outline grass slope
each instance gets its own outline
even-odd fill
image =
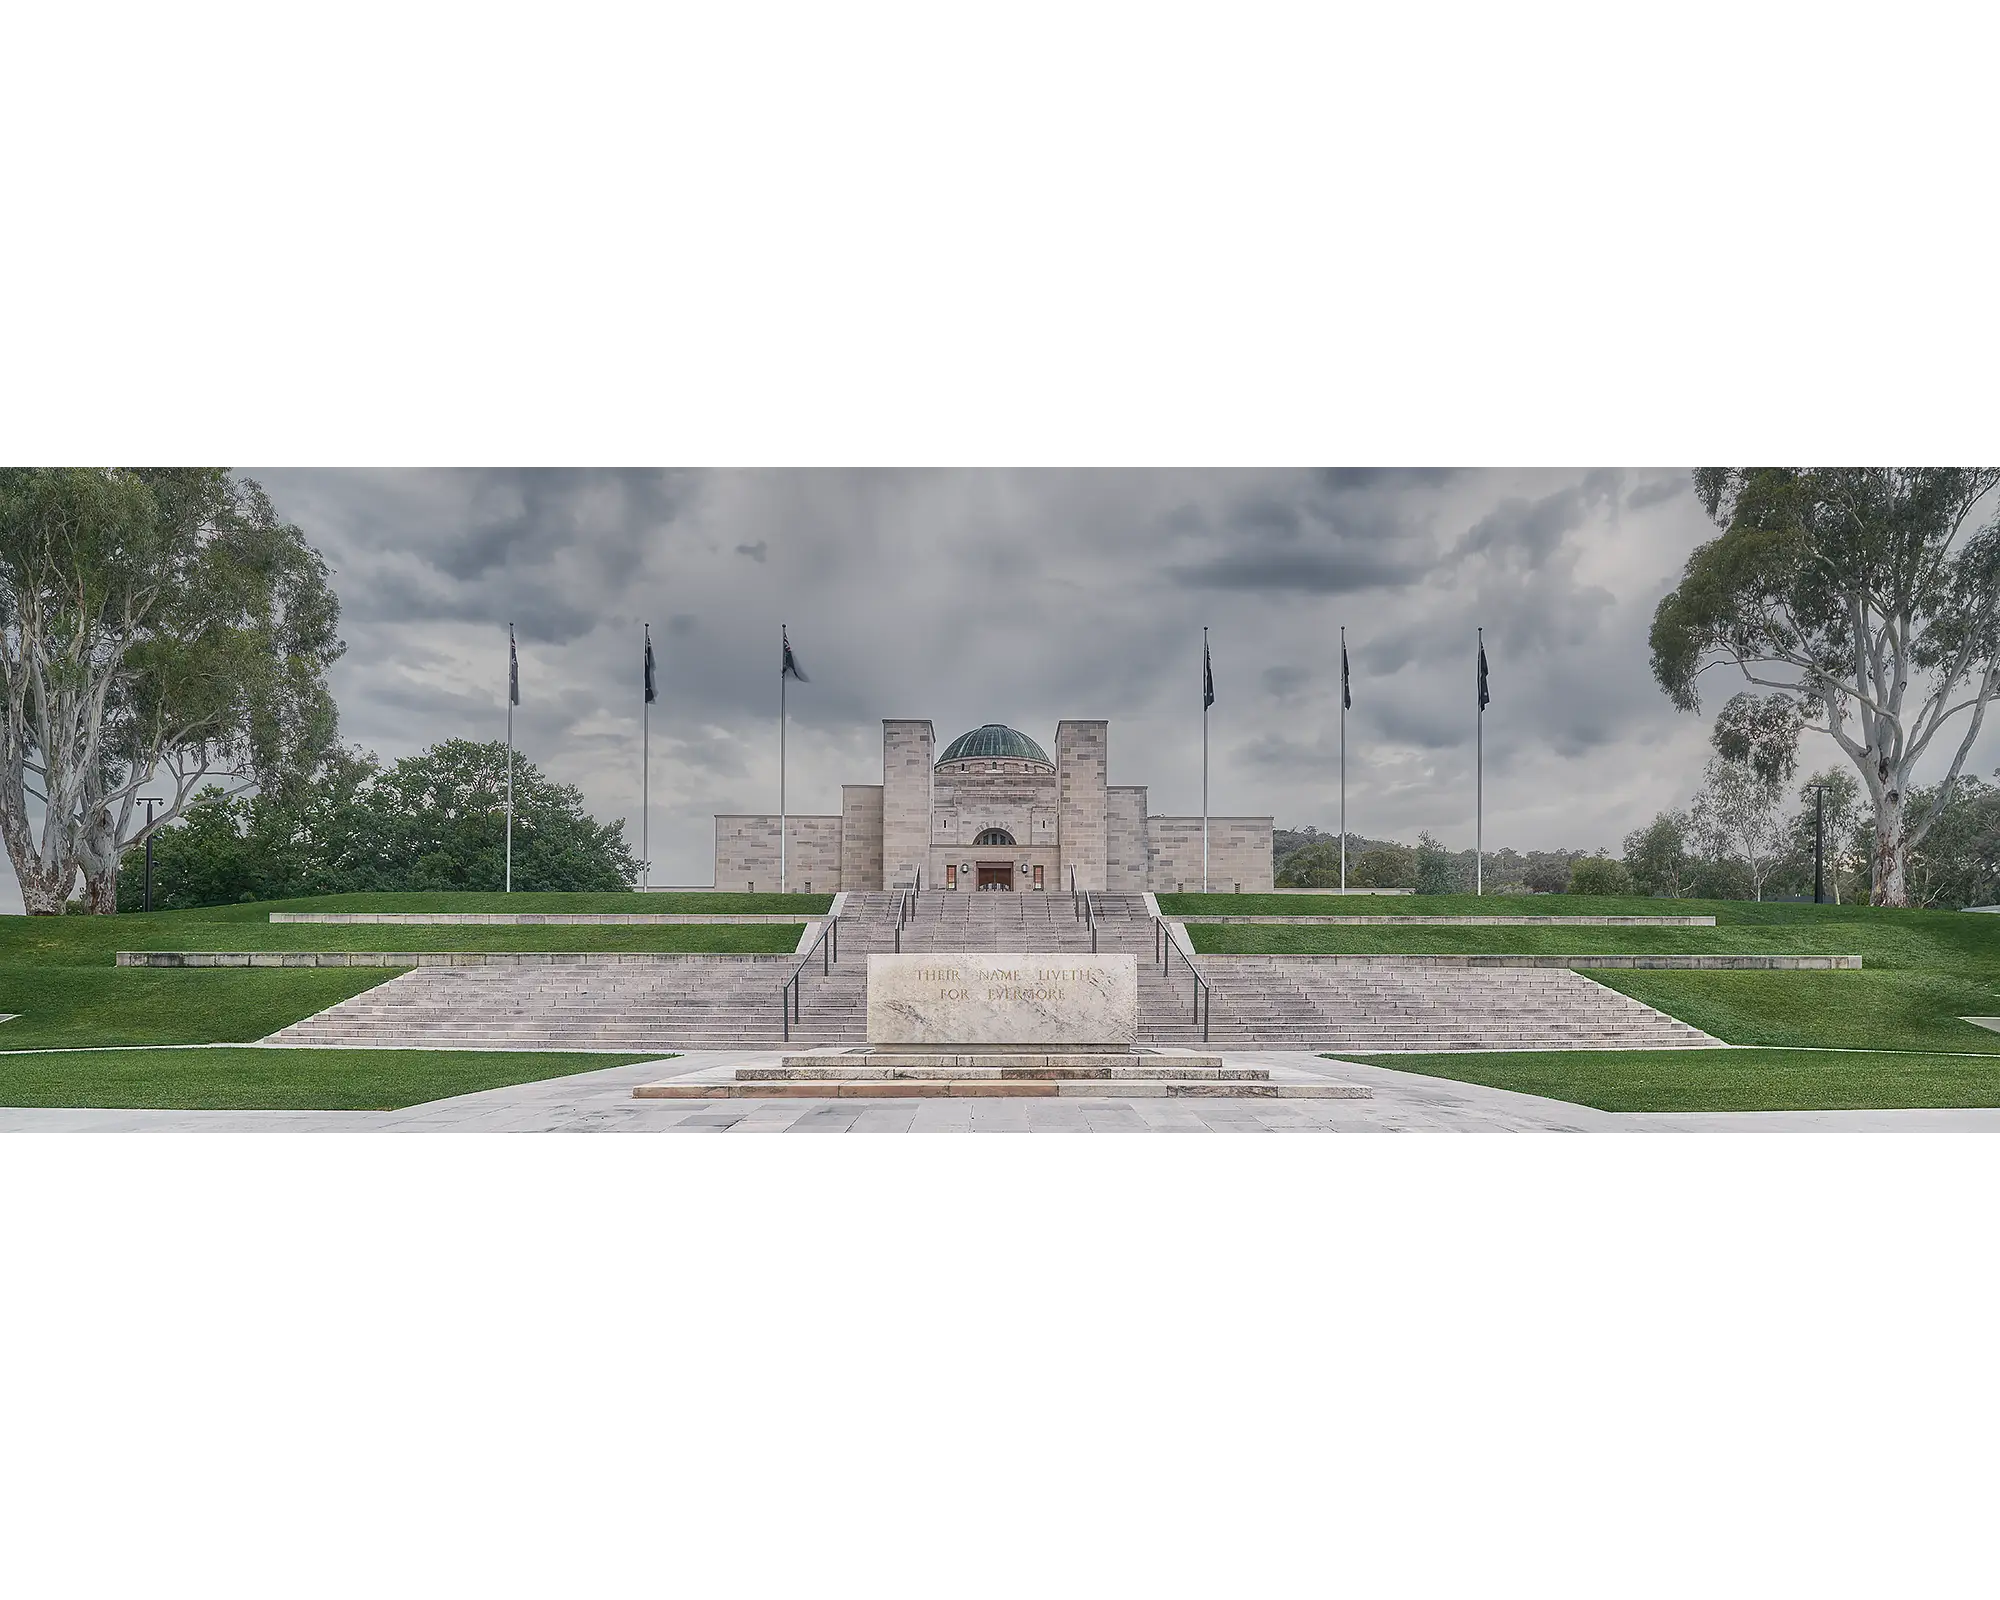
[[[1714,914],[1715,928],[1424,927],[1312,925],[1192,925],[1187,929],[1198,951],[1294,953],[1490,951],[1525,953],[1668,952],[1856,954],[1864,958],[1861,972],[1699,972],[1595,971],[1588,976],[1734,1044],[2000,1053],[2000,1036],[1958,1020],[1965,1015],[2000,1015],[2000,918],[1947,912],[1724,901],[1678,901],[1557,896],[1419,897],[1397,897],[1396,909],[1426,914]],[[1215,906],[1257,901],[1245,914],[1295,914],[1301,896],[1163,896]]]
[[[2000,1057],[1960,1057],[1932,1054],[1878,1054],[1791,1050],[1674,1050],[1652,1051],[1473,1053],[1345,1057],[1385,1067],[1572,1102],[1615,1112],[1680,1112],[1981,1107],[2000,1106]]]
[[[514,1052],[434,1052],[389,1050],[219,1049],[56,1052],[51,1054],[0,1055],[0,1106],[62,1108],[388,1110],[473,1092],[659,1058],[645,1055]]]

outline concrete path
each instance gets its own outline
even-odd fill
[[[2000,1131],[2000,1109],[1692,1114],[1612,1114],[1553,1100],[1351,1062],[1330,1062],[1307,1052],[1225,1052],[1226,1061],[1316,1074],[1370,1086],[1371,1100],[899,1100],[663,1101],[633,1099],[633,1085],[717,1066],[777,1064],[777,1052],[694,1052],[669,1062],[639,1063],[472,1094],[391,1112],[82,1110],[0,1109],[0,1132],[280,1131],[611,1132],[1049,1132]]]

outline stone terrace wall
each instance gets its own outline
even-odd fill
[[[776,892],[779,887],[779,819],[778,815],[716,815],[715,882],[716,890]],[[802,892],[838,892],[842,887],[842,818],[838,816],[791,816],[786,819],[786,888]]]
[[[1107,892],[1123,894],[1142,894],[1148,890],[1149,853],[1146,810],[1147,786],[1110,786],[1107,791],[1108,809]]]
[[[883,789],[881,785],[842,785],[841,888],[847,890],[879,890],[883,888]]]
[[[1209,817],[1209,888],[1217,892],[1230,892],[1240,885],[1243,892],[1270,891],[1274,886],[1271,817]],[[1200,891],[1202,884],[1202,818],[1153,816],[1146,820],[1149,849],[1148,888],[1157,893]]]

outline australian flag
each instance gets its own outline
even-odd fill
[[[657,697],[654,654],[650,639],[650,629],[648,624],[645,631],[643,674],[643,691],[645,704],[655,703]]]
[[[1341,647],[1342,693],[1343,701],[1343,709],[1351,709],[1352,705],[1348,654],[1343,640]]]
[[[802,682],[810,681],[797,662],[785,629],[781,624],[782,659],[781,677],[790,676]]]
[[[520,702],[518,676],[518,662],[514,634],[514,624],[509,625],[509,703],[517,706]]]
[[[1208,645],[1205,637],[1204,642],[1203,691],[1203,705],[1205,710],[1213,705],[1215,698],[1211,663]]]
[[[1478,708],[1482,713],[1489,703],[1488,669],[1487,660],[1482,641],[1478,648],[1477,685]]]

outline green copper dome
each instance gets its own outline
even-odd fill
[[[939,759],[939,764],[968,759],[990,759],[1023,760],[1052,765],[1044,751],[1034,740],[1012,728],[997,723],[988,724],[959,736],[948,745]]]

